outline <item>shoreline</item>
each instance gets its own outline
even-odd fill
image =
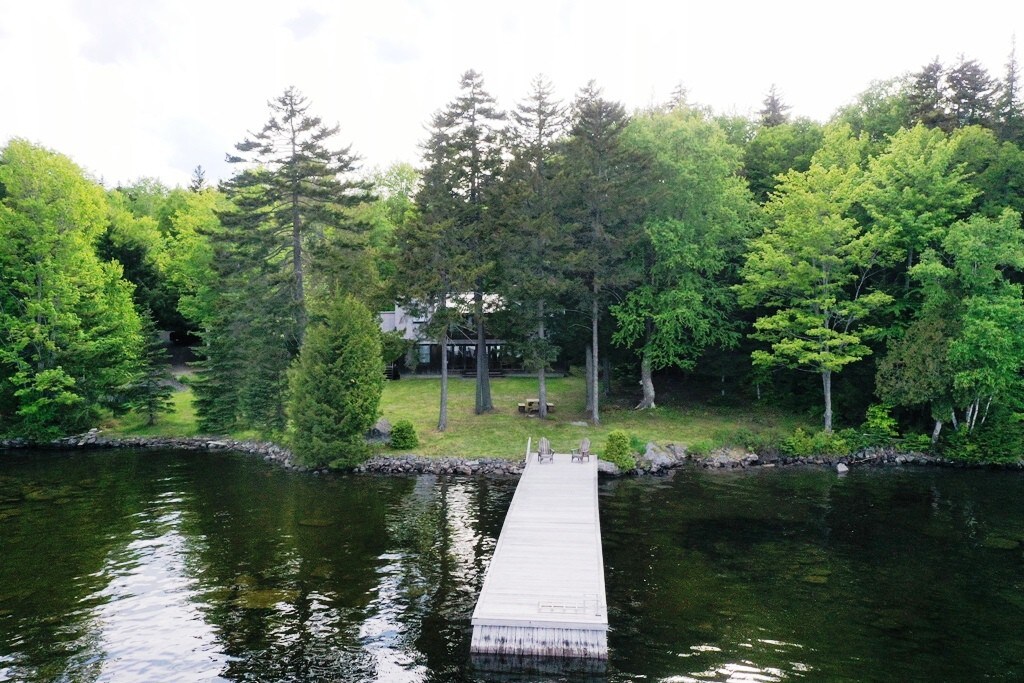
[[[492,457],[469,458],[453,457],[433,457],[414,455],[375,455],[349,470],[309,467],[296,463],[290,450],[272,442],[238,440],[220,437],[105,437],[96,428],[86,433],[37,444],[23,439],[0,440],[0,451],[36,449],[66,450],[140,449],[155,448],[195,451],[233,451],[255,456],[286,470],[313,474],[342,473],[394,475],[425,474],[445,474],[499,476],[517,476],[523,472],[524,460]],[[849,456],[766,456],[734,450],[721,449],[705,457],[694,456],[683,446],[672,444],[663,447],[648,442],[645,453],[639,456],[635,469],[623,471],[610,462],[598,460],[598,469],[603,476],[657,476],[686,467],[718,471],[753,470],[787,467],[830,467],[842,473],[852,468],[869,467],[917,466],[1024,471],[1024,460],[1006,463],[966,462],[919,453],[904,453],[891,448],[870,448]]]

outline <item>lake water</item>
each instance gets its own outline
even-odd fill
[[[516,479],[346,476],[330,477],[290,474],[236,453],[106,452],[66,454],[17,452],[0,454],[0,681],[664,681],[1024,681],[1024,477],[1014,473],[928,469],[855,470],[845,477],[817,469],[766,470],[728,474],[683,470],[668,478],[603,480],[600,497],[610,621],[610,660],[601,668],[554,662],[495,662],[470,658],[470,618]]]

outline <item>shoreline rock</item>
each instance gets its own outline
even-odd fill
[[[649,442],[644,453],[637,457],[635,468],[624,471],[610,462],[599,460],[599,471],[602,476],[664,475],[687,466],[715,471],[729,471],[801,466],[830,468],[837,471],[862,467],[931,466],[971,469],[1024,470],[1024,460],[1011,463],[972,463],[919,453],[903,453],[890,448],[869,448],[849,456],[810,456],[800,457],[756,454],[740,449],[719,449],[704,457],[690,454],[685,445],[669,444],[663,447]],[[23,439],[0,440],[0,449],[88,449],[155,448],[206,451],[228,450],[253,455],[287,470],[320,474],[330,471],[326,468],[312,468],[296,463],[293,455],[287,448],[271,442],[242,441],[221,437],[104,437],[97,428],[85,433],[42,443],[33,443]],[[524,462],[518,459],[486,458],[431,457],[414,455],[377,455],[346,472],[358,474],[404,475],[411,474],[517,476],[523,472]]]

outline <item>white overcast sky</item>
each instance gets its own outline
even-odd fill
[[[630,109],[665,100],[677,83],[685,84],[692,100],[721,112],[754,113],[773,82],[795,114],[824,120],[874,81],[917,69],[935,56],[952,65],[960,54],[979,60],[995,76],[1002,77],[1014,34],[1024,43],[1024,3],[1019,0],[841,2],[634,0],[629,1],[539,0],[276,0],[0,0],[0,144],[18,136],[64,153],[109,186],[143,177],[156,177],[171,185],[186,184],[193,168],[200,163],[213,181],[230,173],[223,156],[251,130],[258,130],[267,119],[266,101],[293,84],[311,100],[313,113],[340,127],[339,146],[351,143],[367,168],[397,161],[419,162],[419,147],[431,114],[455,96],[460,74],[471,67],[483,73],[488,90],[507,108],[524,95],[533,76],[543,72],[566,100],[591,78]]]

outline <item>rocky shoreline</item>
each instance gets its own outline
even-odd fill
[[[930,466],[1024,470],[1024,460],[1005,464],[970,463],[918,453],[903,453],[887,448],[867,449],[850,456],[820,456],[794,457],[755,454],[735,449],[720,449],[703,458],[689,453],[686,447],[673,444],[662,447],[650,442],[632,470],[624,471],[608,461],[598,460],[599,472],[608,476],[641,475],[661,475],[686,466],[722,471],[798,466],[831,467],[842,473],[853,467]],[[137,437],[109,438],[94,429],[84,434],[62,438],[46,443],[32,443],[22,439],[0,440],[0,449],[46,448],[55,449],[87,449],[154,448],[200,451],[236,451],[252,455],[288,470],[321,474],[329,471],[323,468],[310,468],[297,463],[289,449],[270,442],[243,441],[213,437]],[[378,455],[352,469],[354,473],[392,475],[415,474],[515,476],[522,473],[524,461],[501,458],[457,458],[408,455],[384,456]]]

